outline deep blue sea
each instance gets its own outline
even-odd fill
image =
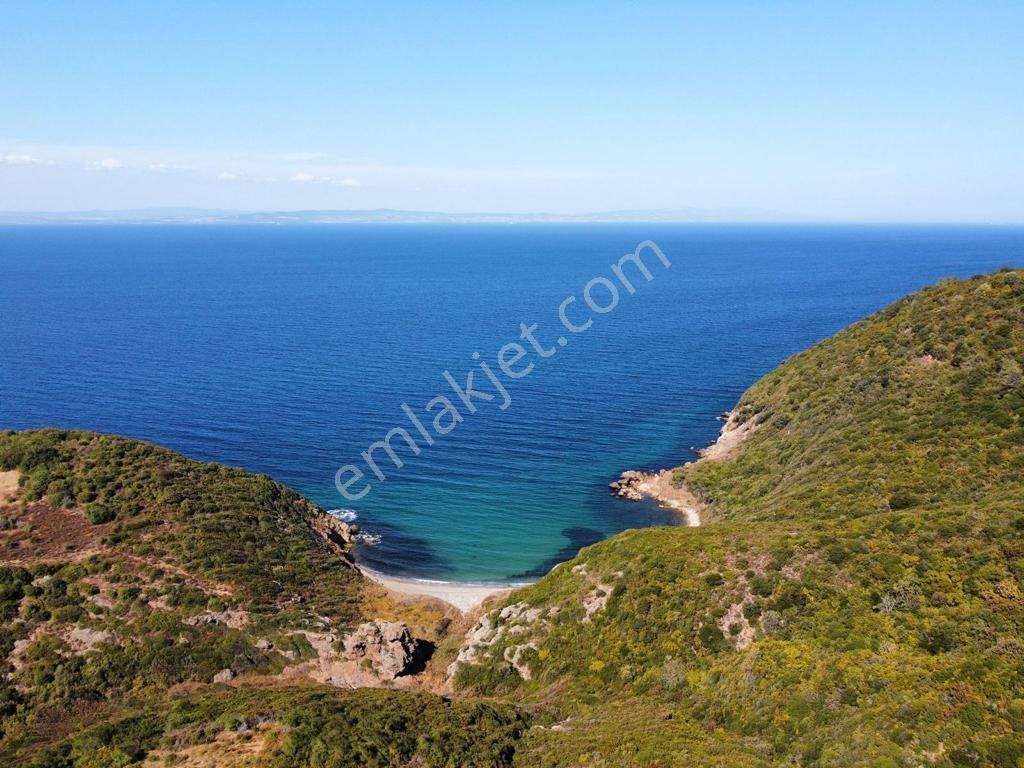
[[[755,380],[793,354],[907,293],[947,276],[969,276],[1005,265],[1024,266],[1024,229],[1003,227],[679,225],[456,225],[283,226],[279,227],[79,226],[0,228],[0,428],[77,427],[144,438],[193,456],[267,473],[328,507],[355,509],[360,524],[380,541],[359,545],[359,558],[381,571],[430,579],[486,581],[529,580],[586,545],[626,528],[671,522],[655,505],[610,498],[605,485],[624,469],[675,466],[717,435],[719,415]],[[619,288],[619,304],[603,314],[587,308],[582,289],[594,277],[617,281],[609,266],[648,238],[672,261],[669,269],[645,251],[651,282],[626,265],[636,293]],[[463,420],[428,447],[400,407],[405,402],[432,431],[428,402],[441,393],[460,409]],[[359,454],[395,426],[404,426],[422,447],[417,457],[398,439],[399,470],[378,450],[386,481],[378,482]],[[477,400],[472,415],[442,375],[447,369],[460,383],[475,366],[474,387],[492,393],[474,352],[501,378],[512,399]],[[373,482],[363,498],[348,502],[335,488],[335,472],[344,464],[358,465]],[[534,369],[516,380],[498,373],[497,351],[513,340],[531,350],[509,370]],[[577,325],[594,320],[586,332],[568,333],[558,318],[558,306],[570,295],[567,316]],[[539,324],[534,335],[548,356],[541,358],[520,335],[520,323]],[[594,283],[591,295],[598,307],[611,301],[606,283]]]

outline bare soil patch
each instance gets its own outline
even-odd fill
[[[75,509],[54,508],[42,502],[27,504],[24,508],[8,507],[4,511],[8,518],[13,518],[13,527],[0,533],[0,561],[18,563],[40,560],[76,560],[99,552],[101,539],[110,531],[111,523],[96,525],[90,523],[81,510]]]
[[[15,499],[19,493],[20,489],[19,484],[19,474],[18,470],[0,471],[0,504],[9,503]]]

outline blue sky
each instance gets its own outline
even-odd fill
[[[47,210],[189,206],[253,209],[389,207],[457,211],[585,211],[633,208],[760,208],[831,219],[1024,221],[1024,2],[582,3],[449,4],[31,2],[5,5],[0,26],[0,210]]]

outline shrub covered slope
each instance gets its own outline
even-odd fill
[[[654,766],[696,765],[917,766],[1024,766],[1024,362],[1024,272],[1008,270],[966,281],[948,281],[911,296],[789,360],[753,386],[738,404],[741,417],[757,424],[736,456],[724,461],[692,464],[675,473],[707,502],[705,527],[633,530],[589,548],[485,618],[452,670],[459,687],[536,702],[558,728],[532,729],[520,754],[531,765]]]
[[[344,540],[321,509],[269,478],[217,465],[192,461],[163,448],[127,439],[83,432],[44,430],[0,433],[0,472],[17,475],[21,488],[0,496],[0,764],[94,768],[134,764],[154,753],[171,766],[220,744],[265,766],[390,766],[416,758],[430,766],[451,765],[438,755],[466,755],[477,764],[509,765],[522,720],[512,708],[449,703],[429,694],[368,690],[343,691],[321,685],[320,663],[339,663],[340,638],[359,621],[381,616],[407,620],[422,638],[444,617],[435,607],[396,605],[350,566]],[[233,678],[245,688],[224,685]]]

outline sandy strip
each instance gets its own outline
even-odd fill
[[[527,584],[501,585],[493,585],[452,582],[426,581],[388,576],[363,567],[358,566],[363,575],[393,592],[404,595],[432,597],[446,602],[465,613],[477,608],[487,598],[493,595],[503,595]]]
[[[18,470],[12,470],[10,471],[0,472],[0,503],[7,501],[16,494],[19,488],[18,482],[20,474]]]
[[[694,527],[700,526],[701,522],[700,513],[703,507],[701,501],[684,485],[676,485],[672,482],[673,470],[664,470],[660,472],[648,475],[636,485],[637,490],[644,495],[654,499],[660,504],[680,513],[684,516],[687,526]]]

